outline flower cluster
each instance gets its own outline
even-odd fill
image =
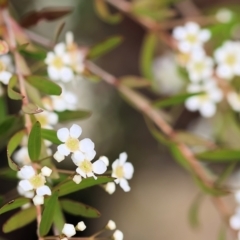
[[[76,231],[84,231],[86,228],[86,226],[84,222],[82,221],[80,222],[75,226],[71,224],[65,223],[63,228],[62,231],[62,235],[60,237],[61,240],[68,240],[66,239],[70,238],[76,234]]]

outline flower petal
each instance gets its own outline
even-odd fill
[[[133,167],[132,163],[127,162],[127,164],[126,162],[123,166],[124,173],[124,177],[127,179],[131,179],[133,175],[134,171],[134,167]]]
[[[78,169],[77,167],[76,172],[84,178],[86,178],[86,173],[84,172],[79,168]]]
[[[23,166],[20,170],[20,171],[22,178],[26,179],[30,179],[31,178],[35,175],[35,171],[32,166]]]
[[[76,124],[75,125],[74,123],[70,129],[70,136],[73,138],[79,138],[82,132],[82,128]]]
[[[42,186],[36,189],[36,192],[38,196],[51,195],[51,191],[49,187],[45,185],[43,186]]]
[[[24,191],[28,191],[33,190],[33,187],[29,180],[21,180],[19,183],[19,185]]]
[[[96,151],[94,150],[90,151],[89,151],[85,153],[85,159],[90,160],[88,161],[92,161],[94,158],[96,154]]]
[[[119,184],[120,186],[125,192],[129,192],[131,188],[130,187],[127,180],[125,179],[121,179]]]
[[[77,151],[73,153],[71,157],[75,165],[79,166],[80,162],[82,162],[85,158],[84,154],[82,152],[78,151]]]
[[[70,134],[68,129],[66,128],[62,128],[57,131],[57,136],[60,141],[65,142],[66,142],[69,137]]]
[[[33,199],[33,202],[35,206],[36,206],[44,204],[44,198],[45,197],[41,196],[36,195]]]
[[[107,167],[105,163],[101,160],[98,160],[96,161],[92,164],[93,168],[93,172],[97,174],[103,174],[107,169]]]
[[[128,157],[126,152],[124,152],[120,154],[119,157],[119,164],[122,165],[126,162],[127,158]]]
[[[70,153],[69,149],[67,148],[65,144],[62,144],[57,147],[58,151],[61,155],[68,156]]]
[[[80,141],[80,149],[81,151],[86,153],[90,151],[94,150],[94,146],[95,146],[93,142],[90,140],[92,139],[86,138]]]

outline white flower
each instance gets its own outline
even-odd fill
[[[17,186],[17,190],[19,194],[19,195],[23,196],[27,198],[31,198],[31,200],[34,196],[35,195],[33,190],[28,191],[24,191],[24,189],[19,185]]]
[[[53,170],[45,166],[41,169],[42,176],[43,175],[47,177],[49,177],[51,175],[52,171]]]
[[[116,240],[123,240],[124,236],[122,232],[120,230],[116,230],[113,235],[113,239]]]
[[[56,161],[59,162],[63,161],[65,158],[65,156],[61,154],[60,154],[57,150],[53,156]]]
[[[116,229],[116,225],[114,221],[110,220],[109,220],[105,228],[111,230],[115,230]]]
[[[240,230],[240,212],[238,208],[236,212],[233,216],[230,217],[229,222],[230,225],[232,229],[236,230]]]
[[[216,74],[221,78],[225,78],[223,79],[231,80],[236,74],[236,76],[240,76],[240,42],[226,41],[221,47],[216,50],[214,54],[216,61],[218,64],[216,71]]]
[[[76,231],[74,225],[65,223],[63,229],[62,228],[62,233],[66,236],[70,238],[71,237],[75,235],[76,233]]]
[[[69,131],[67,128],[62,128],[57,131],[57,136],[59,140],[63,142],[63,144],[59,145],[57,149],[58,149],[58,152],[62,155],[67,156],[71,153],[73,153],[75,158],[79,158],[76,156],[80,156],[84,154],[86,155],[90,155],[90,158],[93,154],[95,157],[96,152],[94,150],[94,144],[90,139],[86,138],[80,141],[79,140],[80,134],[81,136],[82,131],[81,127],[75,124],[73,124]]]
[[[98,178],[94,175],[97,174],[103,174],[107,169],[107,167],[105,163],[101,160],[100,159],[96,161],[93,163],[91,162],[93,159],[95,155],[95,151],[94,150],[93,154],[86,154],[80,153],[80,152],[74,155],[72,155],[72,159],[75,165],[79,167],[76,170],[76,172],[84,178],[89,177],[94,177],[95,179]]]
[[[37,174],[33,168],[32,166],[25,166],[20,169],[20,175],[22,179],[25,179],[19,182],[19,186],[25,191],[27,192],[33,190],[35,190],[37,195],[41,197],[42,197],[45,195],[51,195],[51,191],[49,187],[45,185],[46,181],[45,176],[42,174],[46,172],[44,170],[43,173],[41,173]]]
[[[210,79],[210,80],[206,81],[201,84],[190,84],[187,90],[188,90],[189,93],[197,93],[204,92],[204,93],[194,96],[189,97],[186,101],[185,104],[186,108],[190,111],[195,111],[199,110],[201,115],[204,117],[211,117],[215,114],[216,110],[216,103],[220,102],[221,101],[223,97],[223,93],[222,92],[217,86],[215,82],[216,81]]]
[[[114,193],[116,189],[116,186],[114,182],[110,182],[104,185],[104,187],[105,191],[110,194],[110,195]]]
[[[28,152],[28,148],[26,147],[21,147],[20,149],[15,152],[13,156],[13,160],[19,165],[27,165],[31,163],[31,162]]]
[[[109,166],[109,159],[105,156],[100,156],[100,158],[98,158],[104,162],[106,166]]]
[[[209,30],[203,29],[201,29],[199,25],[196,23],[192,22],[188,22],[182,27],[177,26],[179,27],[174,28],[173,33],[173,37],[178,41],[177,43],[178,47],[181,52],[190,52],[194,50],[202,47],[205,42],[209,40],[211,35]]]
[[[112,176],[112,177],[116,178],[115,182],[120,185],[121,188],[126,192],[130,191],[130,188],[127,180],[131,179],[133,175],[134,171],[133,165],[131,163],[127,162],[126,163],[127,158],[127,154],[124,152],[120,154],[119,159],[115,160],[112,165],[112,171],[113,169]]]
[[[57,114],[53,112],[43,111],[43,112],[36,114],[35,113],[36,120],[40,122],[42,128],[50,129],[54,128],[52,126],[57,124],[58,122],[58,116]]]
[[[232,11],[227,8],[223,8],[219,9],[216,13],[216,15],[215,15],[217,20],[222,23],[227,23],[231,21],[233,17],[233,15]]]
[[[77,230],[80,231],[84,231],[86,228],[86,226],[84,222],[82,221],[78,223],[76,227]]]
[[[66,51],[66,47],[64,43],[58,43],[54,48],[54,52],[48,52],[46,57],[45,62],[48,66],[47,69],[49,77],[53,80],[56,81],[60,80],[64,82],[68,82],[72,80],[74,78],[74,74],[72,69],[68,66],[69,64],[69,56]]]
[[[234,92],[229,92],[227,95],[227,99],[229,104],[232,108],[235,111],[240,112],[240,95],[238,93]]]
[[[189,77],[192,82],[198,82],[201,80],[207,79],[211,77],[213,73],[213,66],[214,64],[212,58],[209,57],[204,54],[206,53],[202,50],[195,50],[192,54],[190,58],[190,60],[187,64],[186,67],[189,74]]]
[[[44,197],[43,196],[35,195],[34,199],[33,197],[33,202],[35,206],[41,205],[44,204]]]
[[[8,84],[11,77],[12,77],[12,73],[14,69],[13,67],[12,60],[10,56],[11,55],[1,55],[0,58],[0,82],[2,82],[2,83],[7,85]]]
[[[74,175],[73,180],[76,184],[78,184],[82,181],[82,177],[79,175]]]

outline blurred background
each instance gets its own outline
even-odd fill
[[[98,186],[72,195],[71,197],[98,208],[102,215],[99,219],[82,219],[86,222],[87,230],[80,236],[87,236],[102,228],[110,218],[115,221],[119,230],[123,231],[126,240],[144,240],[148,239],[165,240],[210,240],[217,239],[219,231],[222,227],[219,216],[211,202],[209,197],[204,198],[200,210],[200,226],[194,230],[190,227],[188,219],[188,211],[193,200],[199,192],[192,179],[172,158],[168,150],[155,141],[149,132],[142,115],[124,101],[115,89],[103,82],[92,82],[85,79],[81,79],[65,86],[69,89],[77,93],[79,101],[79,108],[92,111],[92,117],[79,123],[83,129],[83,137],[90,137],[95,143],[98,156],[104,155],[108,156],[111,162],[115,160],[121,152],[126,151],[128,155],[128,160],[132,162],[135,168],[134,178],[130,182],[131,190],[128,194],[119,189],[111,196]],[[95,62],[107,71],[117,76],[130,75],[140,75],[139,64],[139,56],[145,30],[126,16],[120,24],[110,25],[102,21],[95,13],[92,0],[40,0],[12,0],[11,3],[19,17],[32,10],[50,6],[73,6],[73,13],[60,20],[52,22],[43,21],[30,29],[49,39],[53,39],[53,32],[62,20],[67,21],[59,40],[64,40],[65,32],[72,31],[78,44],[90,46],[113,35],[120,35],[124,37],[124,43]],[[188,128],[190,121],[192,130],[204,133],[209,131],[209,121],[198,123],[198,115],[183,110],[176,124],[176,128],[183,129]],[[25,228],[7,235],[1,234],[2,238],[12,240],[18,239],[31,240],[36,239],[35,228],[35,223],[31,223],[31,228]],[[240,3],[237,1],[214,0],[210,2],[206,0],[200,0],[195,2],[201,11],[212,6],[217,7]],[[15,187],[15,183],[1,179],[1,193],[5,193]],[[81,220],[66,214],[67,222],[76,223]],[[73,168],[71,161],[60,164],[69,169]],[[1,226],[12,213],[0,217]],[[234,204],[231,198],[226,198],[233,210]],[[159,53],[164,54],[163,46],[159,46]],[[1,154],[1,159],[6,158],[5,149]],[[15,106],[10,105],[11,111],[15,111]]]

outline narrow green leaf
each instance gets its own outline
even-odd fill
[[[122,43],[123,39],[121,36],[114,36],[92,47],[89,52],[88,56],[90,59],[94,59],[100,57],[105,54],[109,52],[118,46]]]
[[[10,80],[8,84],[8,90],[7,88],[9,98],[13,99],[14,100],[20,100],[24,97],[21,94],[13,90],[14,86],[15,87],[17,83],[17,76],[15,75],[13,75]]]
[[[21,210],[8,219],[7,221],[3,226],[3,231],[4,233],[8,233],[12,231],[16,230],[25,226],[30,223],[36,219],[36,210],[35,206],[32,206],[32,207],[22,210]]]
[[[57,201],[55,206],[55,210],[53,218],[53,223],[56,229],[60,232],[62,231],[63,227],[66,222],[65,218],[60,205],[59,201]]]
[[[107,183],[108,182],[110,182],[114,180],[114,178],[105,176],[101,176],[96,179],[92,178],[93,177],[89,178],[83,179],[80,184],[76,184],[72,179],[59,184],[60,185],[55,186],[53,190],[55,192],[59,191],[59,196],[63,196],[80,190],[94,186]]]
[[[139,77],[133,76],[123,76],[125,77],[121,77],[120,80],[121,84],[122,84],[129,87],[134,88],[142,88],[149,87],[151,85],[149,81],[145,79]]]
[[[64,211],[68,213],[73,215],[86,217],[91,218],[96,218],[100,217],[100,212],[96,209],[90,206],[86,205],[82,203],[67,199],[64,199],[60,201],[62,207]]]
[[[33,126],[29,135],[28,144],[28,150],[29,156],[32,161],[34,161],[38,160],[40,155],[41,149],[41,126],[39,122],[37,121]]]
[[[41,76],[37,76],[31,75],[33,76],[28,76],[26,79],[27,82],[36,88],[40,91],[48,95],[61,95],[62,91],[61,87],[57,85],[57,84],[50,80]]]
[[[148,33],[145,37],[143,41],[142,47],[141,51],[140,64],[141,71],[143,76],[150,81],[153,80],[153,74],[152,67],[153,59],[157,42],[157,38],[156,34],[152,33]]]
[[[240,150],[234,149],[217,149],[217,150],[205,152],[198,154],[197,156],[201,161],[214,162],[225,162],[236,161],[240,161]]]
[[[11,168],[7,167],[5,168],[1,168],[0,171],[0,178],[8,179],[13,180],[19,180],[17,176],[16,171],[13,171]]]
[[[2,95],[0,98],[0,123],[4,120],[6,119],[7,113],[7,105],[5,99],[4,95],[3,97]]]
[[[7,146],[7,151],[8,163],[11,169],[15,171],[18,171],[19,169],[18,165],[11,159],[11,157],[13,153],[19,145],[21,143],[23,136],[24,138],[25,132],[26,131],[22,130],[18,132],[10,139],[10,140]]]
[[[123,18],[121,14],[119,13],[112,14],[109,9],[106,2],[103,0],[94,0],[94,4],[95,10],[100,19],[107,23],[112,24],[116,24],[120,22]]]
[[[26,43],[22,44],[17,47],[17,51],[19,51],[24,50],[28,47],[29,43]]]
[[[216,186],[222,185],[220,184],[222,183],[228,178],[235,168],[237,164],[237,162],[234,162],[230,163],[218,177],[217,181],[216,182]]]
[[[23,56],[31,58],[36,60],[43,61],[45,60],[46,56],[47,53],[45,51],[41,50],[36,51],[32,51],[25,49],[21,49],[20,52]]]
[[[58,138],[57,136],[57,132],[55,130],[47,129],[41,129],[41,134],[42,138],[48,140],[53,143],[58,145],[62,143]]]
[[[38,108],[37,106],[31,103],[26,104],[28,105],[23,105],[22,107],[22,111],[27,114],[35,114],[43,112],[43,110]]]
[[[195,228],[199,226],[199,209],[203,199],[204,195],[202,194],[198,194],[194,199],[189,209],[188,216],[189,222],[192,227]]]
[[[61,22],[57,27],[55,32],[53,42],[56,44],[58,41],[60,35],[65,25],[65,22]]]
[[[0,214],[2,214],[9,211],[13,210],[22,206],[25,204],[30,203],[31,201],[31,199],[27,198],[20,197],[22,198],[18,198],[9,202],[0,208]]]
[[[203,93],[201,92],[197,92],[199,93],[188,93],[176,95],[175,96],[163,99],[157,100],[153,103],[153,106],[160,108],[168,107],[171,106],[180,104],[186,101],[189,97],[199,95]]]
[[[41,221],[39,231],[41,236],[46,236],[49,231],[53,222],[54,213],[55,211],[55,207],[58,201],[58,192],[54,192],[49,198],[46,202],[45,205],[43,212]]]
[[[37,106],[43,108],[44,110],[44,107],[42,101],[41,96],[38,90],[27,82],[26,80],[25,83],[25,84],[28,95],[32,102],[37,105]]]
[[[217,240],[226,240],[227,239],[226,236],[226,229],[224,227],[220,227],[222,228],[220,229],[217,237]]]
[[[61,122],[77,120],[88,118],[91,114],[89,111],[81,110],[73,111],[65,110],[67,111],[59,112],[55,112],[58,114],[59,122]]]

